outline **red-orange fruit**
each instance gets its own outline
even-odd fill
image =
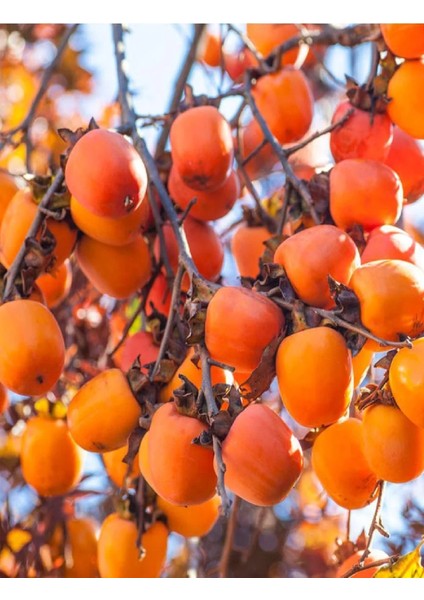
[[[66,183],[73,196],[91,212],[104,217],[119,218],[136,209],[142,201],[145,195],[147,184],[147,173],[143,162],[136,150],[122,135],[103,129],[95,129],[82,136],[72,149],[67,162],[65,173]]]
[[[146,197],[137,208],[130,212],[118,218],[100,216],[89,210],[74,197],[72,195],[70,207],[72,218],[77,227],[85,234],[94,239],[105,244],[116,246],[120,246],[125,245],[135,240],[139,235],[141,231],[147,228],[150,215],[150,205]]]
[[[142,439],[139,450],[138,456],[138,460],[140,472],[149,485],[156,491],[154,487],[153,480],[151,472],[149,456],[149,431],[146,431]]]
[[[41,291],[43,297],[46,304],[49,308],[54,308],[60,305],[62,301],[66,298],[70,290],[72,282],[72,269],[69,261],[66,261],[51,272],[43,274],[36,279],[36,284]]]
[[[276,369],[279,388],[284,405],[291,416],[301,425],[312,428],[328,425],[340,419],[348,408],[353,390],[353,376],[351,356],[344,339],[340,333],[328,327],[317,327],[297,332],[285,338],[280,344],[276,358]]]
[[[199,504],[208,500],[214,495],[217,481],[213,466],[213,450],[195,444],[191,442],[208,428],[196,418],[188,417],[180,414],[177,410],[174,403],[164,403],[154,414],[149,431],[148,460],[150,467],[150,473],[155,491],[167,501],[177,505],[186,505]]]
[[[96,529],[94,524],[90,519],[84,518],[72,518],[67,521],[66,525],[68,538],[65,553],[65,578],[98,578],[97,555],[97,546]]]
[[[216,232],[210,224],[187,217],[183,225],[184,230],[193,260],[201,275],[211,281],[216,281],[220,276],[224,258],[224,253],[223,246]],[[163,231],[167,253],[172,270],[176,272],[178,267],[179,247],[174,233],[170,224],[166,222],[163,227]],[[182,290],[188,291],[190,283],[188,275],[186,275],[183,280]],[[159,258],[160,254],[160,241],[157,237],[154,248],[156,257]]]
[[[244,166],[247,175],[253,180],[258,179],[269,173],[278,162],[278,158],[270,144],[267,144],[256,152],[258,147],[264,142],[264,136],[262,131],[256,120],[252,119],[246,126],[240,129],[239,134],[239,140],[235,140],[239,148],[241,158],[244,162],[251,156]],[[242,184],[244,182],[243,177],[241,177]]]
[[[176,118],[171,127],[170,134],[171,152],[174,165],[185,184],[193,189],[202,190],[212,190],[221,186],[229,174],[233,158],[233,145],[230,125],[214,106],[198,106],[190,109],[182,113]]]
[[[151,305],[153,304],[156,310],[166,316],[169,315],[171,304],[171,290],[170,290],[165,276],[160,272],[155,279],[147,298],[146,307],[146,314],[149,315],[152,313],[152,309]]]
[[[115,246],[104,244],[87,236],[83,236],[78,243],[75,254],[79,265],[89,281],[99,292],[120,299],[126,299],[143,287],[148,280],[151,273],[151,261],[148,244],[140,234],[135,240],[124,246]]]
[[[158,578],[165,565],[167,546],[168,530],[162,522],[158,521],[152,524],[142,537],[141,544],[145,551],[144,558],[140,559],[140,552],[137,546],[137,539],[138,533],[136,523],[122,517],[117,513],[112,513],[104,521],[101,527],[98,543],[98,566],[101,578]]]
[[[124,487],[126,476],[130,482],[135,479],[140,475],[139,460],[138,454],[135,456],[131,470],[128,472],[128,464],[123,462],[123,459],[126,455],[128,451],[127,445],[110,452],[105,452],[102,456],[107,473],[110,478],[117,487]]]
[[[358,550],[344,561],[339,567],[336,574],[336,578],[341,578],[352,569],[355,565],[359,563],[364,553],[364,550]],[[388,556],[384,551],[373,549],[371,549],[364,562],[364,566],[388,558]],[[375,574],[380,567],[378,566],[375,566],[363,569],[350,576],[350,578],[373,578]]]
[[[284,317],[282,312],[274,303],[257,292],[243,288],[231,287],[222,287],[214,295],[207,308],[205,328],[205,339],[206,345],[212,357],[243,372],[248,372],[253,370],[258,366],[264,351],[271,342],[280,335],[284,324]]]
[[[354,388],[356,389],[362,382],[367,374],[374,356],[374,351],[365,344],[361,349],[356,355],[352,357],[352,364],[354,379]]]
[[[424,113],[422,109],[424,98],[424,59],[419,60],[408,60],[401,64],[389,81],[387,95],[390,99],[387,110],[389,116],[394,124],[413,137],[420,139],[424,139]]]
[[[14,177],[8,173],[0,170],[0,224],[1,224],[4,214],[9,204],[13,197],[19,189]]]
[[[355,225],[360,225],[367,231],[382,225],[391,225],[396,223],[400,216],[403,203],[403,191],[401,182],[398,175],[391,169],[381,162],[367,159],[348,159],[337,163],[330,173],[330,213],[336,225],[342,229],[348,230]]]
[[[320,433],[314,443],[311,456],[313,468],[322,485],[329,496],[339,505],[350,510],[364,507],[375,499],[377,482],[377,478],[368,461],[365,449],[363,433],[363,423],[358,419],[350,418],[344,421],[332,424]]]
[[[141,409],[134,396],[125,375],[118,369],[107,369],[83,385],[70,402],[67,415],[69,429],[76,442],[84,449],[93,452],[105,452],[115,450],[125,445],[132,430],[136,427],[141,413]]]
[[[20,453],[22,474],[26,482],[30,485],[42,496],[53,496],[65,494],[77,485],[82,473],[82,453],[70,435],[66,423],[61,420],[55,420],[48,417],[37,416],[31,418],[27,423],[22,439],[21,455]]]
[[[37,205],[34,200],[33,194],[29,188],[25,188],[18,191],[10,202],[3,217],[0,230],[0,257],[3,264],[9,269],[19,251],[25,239],[37,213]],[[77,230],[70,227],[66,221],[57,221],[52,218],[46,218],[46,226],[56,240],[56,244],[53,250],[52,255],[54,259],[54,267],[60,266],[71,254],[76,242]],[[39,239],[40,235],[39,233],[36,238]]]
[[[271,131],[281,144],[298,141],[306,134],[311,124],[313,115],[313,98],[309,83],[302,71],[296,70],[291,67],[287,67],[276,73],[263,76],[258,81],[252,91],[258,110],[266,121]]]
[[[245,224],[241,224],[234,232],[231,242],[231,250],[235,260],[240,276],[256,278],[260,269],[259,260],[266,248],[264,243],[273,235],[264,227],[249,227]]]
[[[197,54],[197,60],[202,62],[211,67],[218,67],[221,65],[222,57],[222,41],[221,36],[216,34],[209,30],[205,29],[198,47]]]
[[[221,501],[219,496],[215,495],[209,500],[201,504],[190,506],[177,506],[168,502],[159,496],[157,498],[157,506],[166,515],[169,530],[185,537],[201,537],[206,535],[213,527],[218,520]]]
[[[114,354],[114,361],[121,370],[128,371],[138,356],[141,364],[144,365],[155,361],[157,357],[159,349],[158,345],[154,343],[152,334],[144,331],[140,331],[128,337],[123,344],[118,360]]]
[[[370,262],[359,267],[355,270],[349,283],[349,287],[353,290],[359,299],[361,320],[362,324],[375,335],[389,341],[398,341],[400,335],[415,337],[419,336],[424,330],[424,272],[414,265],[404,261],[390,259]],[[374,342],[370,342],[375,351],[381,351],[381,347]]]
[[[4,413],[7,409],[9,405],[9,397],[8,392],[4,385],[0,382],[0,414]]]
[[[404,195],[405,199],[410,203],[414,202],[420,198],[424,193],[424,150],[414,138],[397,127],[394,130],[393,140],[388,154],[385,163],[398,174],[402,183]]]
[[[347,159],[360,158],[384,161],[388,154],[393,138],[393,126],[386,113],[371,113],[352,106],[349,101],[344,101],[336,108],[332,120],[332,124],[341,120],[349,111],[353,111],[346,121],[330,133],[330,149],[336,162]]]
[[[390,225],[386,225],[372,230],[367,240],[367,242],[361,256],[361,260],[362,264],[377,260],[390,259],[402,260],[415,265],[424,271],[424,249],[407,233],[401,229]]]
[[[398,406],[408,419],[420,428],[424,428],[424,338],[420,338],[412,342],[412,348],[402,348],[395,356],[390,366],[389,373],[389,382],[391,390]]]
[[[347,285],[354,271],[360,264],[360,257],[354,242],[343,230],[331,225],[319,225],[302,231],[293,235],[280,244],[274,255],[274,262],[283,266],[291,284],[301,300],[314,306],[325,308],[334,307],[334,301],[331,296],[328,281],[328,274],[339,282]]]
[[[240,82],[243,78],[247,69],[257,66],[258,63],[252,52],[247,48],[241,48],[240,50],[230,53],[224,51],[224,63],[225,69],[230,78],[235,82]]]
[[[424,471],[424,428],[419,427],[410,421],[397,407],[379,404],[368,407],[364,412],[362,417],[366,457],[371,467],[379,479],[395,483],[404,483],[416,478]]]
[[[265,57],[269,55],[275,48],[290,39],[299,35],[301,29],[297,24],[279,23],[266,24],[262,23],[258,24],[249,23],[245,26],[247,35],[257,50]],[[296,61],[299,52],[298,45],[296,47],[283,54],[280,61],[280,66],[292,64]]]
[[[28,300],[14,300],[0,306],[0,381],[9,389],[19,394],[37,396],[46,393],[55,385],[63,370],[65,358],[65,349],[63,337],[58,324],[49,310],[39,302]]]
[[[190,210],[190,216],[201,221],[211,221],[219,219],[227,214],[232,208],[240,193],[240,186],[239,179],[235,171],[231,171],[228,177],[220,187],[212,191],[206,190],[195,190],[186,185],[181,177],[175,167],[172,166],[168,182],[169,190],[171,196],[179,208],[185,210],[193,198],[197,200]]]
[[[380,27],[385,42],[392,53],[403,58],[411,59],[418,58],[424,54],[424,24],[416,23],[412,24],[404,23],[398,23],[396,24],[381,24]]]
[[[251,404],[236,419],[222,445],[223,461],[226,465],[225,482],[229,489],[243,499],[258,506],[270,506],[282,501],[286,497],[297,481],[303,469],[303,454],[299,443],[290,429],[282,419],[267,406],[258,404]]]

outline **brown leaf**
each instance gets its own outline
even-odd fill
[[[128,465],[132,466],[135,458],[139,450],[140,445],[143,438],[146,433],[146,429],[140,427],[136,427],[131,433],[128,439],[128,448],[127,452],[122,461]]]
[[[248,400],[252,400],[257,398],[270,387],[271,383],[275,376],[275,355],[284,335],[274,338],[269,345],[265,348],[258,366],[252,373],[246,382],[243,383],[239,388],[242,396]]]

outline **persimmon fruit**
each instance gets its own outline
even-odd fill
[[[422,106],[424,99],[424,59],[418,60],[408,60],[402,63],[391,78],[388,86],[387,95],[390,100],[387,109],[388,114],[392,122],[414,138],[424,139],[424,115],[422,110]]]
[[[411,349],[405,348],[400,349],[394,358],[390,366],[389,373],[389,381],[390,387],[397,404],[404,415],[418,427],[424,428],[424,396],[423,392],[424,388],[424,338],[420,338],[413,341]]]
[[[391,24],[385,23],[380,25],[381,31],[385,42],[392,53],[403,58],[409,59],[420,58],[424,53],[424,24],[416,23],[412,24],[404,23]]]

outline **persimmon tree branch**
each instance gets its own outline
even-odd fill
[[[377,531],[385,537],[389,537],[389,535],[384,528],[382,524],[381,517],[381,512],[385,487],[385,481],[381,481],[377,484],[379,486],[377,499],[376,506],[373,517],[368,534],[368,537],[366,546],[360,560],[360,565],[362,565],[369,554],[371,550],[372,541],[374,536]]]
[[[43,210],[44,209],[48,208],[55,194],[61,187],[64,180],[64,174],[61,167],[57,172],[55,177],[39,205],[36,215],[24,241],[17,254],[10,268],[5,275],[5,284],[3,292],[3,301],[11,299],[15,282],[18,276],[26,255],[27,251],[26,239],[36,236],[46,216]]]
[[[233,545],[238,513],[240,507],[241,501],[240,497],[234,495],[234,501],[232,507],[230,516],[228,521],[224,543],[218,570],[218,576],[221,578],[228,578],[229,563]]]
[[[365,564],[362,564],[359,562],[348,570],[345,574],[342,575],[343,578],[350,578],[355,574],[361,571],[375,567],[380,567],[389,564],[393,564],[397,559],[397,557],[389,557],[381,559]]]

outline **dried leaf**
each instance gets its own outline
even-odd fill
[[[131,433],[128,439],[128,449],[126,454],[122,460],[125,464],[132,466],[135,458],[139,450],[140,445],[143,438],[147,430],[140,427],[136,427]]]
[[[246,382],[243,383],[239,388],[242,396],[247,399],[250,400],[256,399],[270,387],[271,383],[275,376],[275,355],[284,335],[274,338],[269,345],[265,348],[258,366],[252,373]]]

